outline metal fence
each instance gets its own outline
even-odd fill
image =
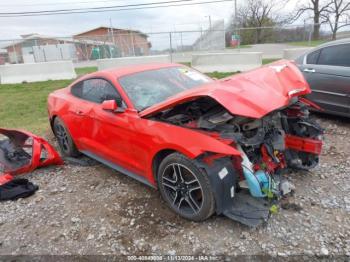
[[[0,41],[0,64],[9,63],[27,63],[44,62],[62,60],[73,60],[74,62],[89,61],[98,59],[149,55],[182,53],[195,51],[214,50],[221,50],[225,48],[225,29],[223,21],[216,21],[211,27],[204,30],[142,33],[138,31],[128,30],[109,30],[103,34],[95,35],[80,35],[69,37],[54,37],[35,34],[26,36],[20,39]]]
[[[87,61],[92,61],[97,59],[165,54],[169,54],[174,62],[190,62],[192,53],[196,52],[233,51],[239,51],[242,47],[246,51],[256,51],[255,45],[274,43],[285,43],[291,46],[307,46],[331,40],[332,35],[327,26],[321,24],[320,29],[319,41],[314,42],[314,26],[309,24],[277,27],[239,28],[235,30],[229,30],[222,21],[215,21],[204,29],[179,31],[142,33],[138,31],[126,30],[109,30],[103,34],[97,35],[81,35],[69,37],[54,37],[35,34],[24,36],[20,39],[10,40],[0,40],[0,64],[9,63],[30,63],[63,60],[72,60],[76,63]],[[350,36],[350,32],[345,28],[337,34],[338,38]]]
[[[239,44],[243,46],[246,45],[260,44],[273,43],[283,43],[303,46],[314,45],[320,42],[328,41],[332,40],[333,36],[328,24],[319,24],[319,33],[316,35],[313,24],[307,24],[305,23],[301,25],[268,26],[264,27],[260,27],[238,28],[229,32],[230,36],[226,35],[226,44],[230,39],[231,35],[235,36],[240,40]],[[350,37],[350,24],[349,24],[336,34],[336,38]]]

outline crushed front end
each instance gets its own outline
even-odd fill
[[[317,165],[322,147],[322,139],[323,129],[309,117],[309,107],[320,108],[312,102],[303,97],[311,93],[311,89],[300,71],[292,61],[280,60],[254,70],[232,76],[189,90],[171,98],[162,104],[147,109],[142,115],[157,120],[196,131],[211,137],[223,145],[216,148],[210,147],[210,151],[206,150],[207,145],[198,142],[204,153],[196,158],[197,165],[205,169],[210,179],[216,200],[216,212],[227,216],[250,226],[255,226],[268,219],[271,208],[276,208],[271,203],[289,194],[294,190],[294,186],[284,177],[291,170],[309,170]],[[234,151],[228,154],[227,145],[231,146]]]
[[[318,164],[322,146],[322,138],[323,130],[318,124],[309,118],[308,106],[305,100],[301,99],[282,109],[271,113],[260,119],[236,118],[233,122],[236,129],[228,131],[224,126],[219,127],[220,137],[227,139],[232,139],[234,146],[238,148],[241,153],[241,165],[236,165],[239,177],[237,198],[233,206],[224,211],[224,214],[231,218],[251,226],[255,226],[267,219],[270,213],[271,206],[279,199],[293,192],[296,187],[284,178],[283,174],[295,170],[309,170]],[[249,190],[250,195],[245,193],[244,189]]]
[[[233,118],[230,123],[234,125],[235,129],[227,130],[225,126],[219,126],[217,127],[221,137],[227,139],[231,139],[241,153],[242,160],[240,173],[241,177],[241,187],[245,187],[249,188],[250,194],[255,197],[265,197],[272,193],[277,196],[285,195],[289,193],[293,190],[294,186],[280,179],[280,175],[289,169],[309,170],[317,165],[319,160],[319,154],[321,153],[322,143],[321,137],[323,132],[320,126],[309,118],[309,112],[305,103],[301,100],[295,100],[291,105],[280,110],[275,111],[260,119],[239,118]]]
[[[197,159],[198,165],[205,169],[209,175],[216,198],[217,206],[217,213],[222,213],[231,218],[249,226],[257,226],[268,219],[272,204],[282,197],[291,193],[294,189],[294,185],[284,178],[284,174],[292,170],[309,170],[317,165],[322,147],[322,139],[323,129],[309,117],[309,106],[315,106],[303,98],[293,97],[288,105],[273,111],[260,118],[251,118],[232,114],[212,99],[205,97],[178,106],[160,115],[160,120],[185,127],[197,130],[215,138],[237,149],[240,153],[240,157],[235,156],[231,157],[208,152]]]

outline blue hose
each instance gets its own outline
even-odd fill
[[[270,188],[270,182],[269,175],[262,170],[259,170],[254,173],[250,170],[247,167],[243,166],[243,172],[249,188],[250,194],[254,197],[267,197],[266,193]]]

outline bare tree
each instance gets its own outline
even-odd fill
[[[326,14],[328,9],[331,4],[330,0],[308,0],[308,2],[297,7],[297,11],[296,14],[295,19],[297,19],[302,15],[309,12],[313,13],[312,19],[313,17],[313,38],[314,40],[318,40],[320,36],[320,26],[321,24],[327,22],[323,19],[325,14]]]
[[[248,31],[250,27],[251,28],[257,28],[253,29],[255,33],[255,43],[261,43],[263,39],[263,35],[262,33],[263,27],[270,27],[275,25],[279,23],[283,20],[281,14],[280,9],[282,8],[281,1],[275,0],[247,0],[244,5],[241,5],[237,11],[236,18],[239,27],[247,28]]]
[[[341,28],[350,25],[350,1],[348,0],[331,0],[330,4],[326,11],[322,16],[325,21],[328,22],[332,32],[332,39],[335,40],[336,38],[337,31]]]

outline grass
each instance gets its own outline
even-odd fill
[[[58,81],[51,81],[31,83],[15,84],[8,84],[0,85],[0,127],[25,129],[38,134],[43,134],[48,127],[47,106],[47,97],[49,93],[57,89],[67,86],[72,80],[60,80]]]
[[[238,72],[219,72],[215,71],[217,72],[206,73],[206,75],[210,76],[208,77],[219,79],[227,77],[237,73],[240,73]]]
[[[223,78],[239,73],[240,72],[213,72],[205,74],[212,78],[220,79]],[[281,59],[263,59],[262,62],[263,65],[271,63],[275,61],[279,60]]]
[[[279,60],[281,59],[274,59],[264,58],[266,59],[262,59],[262,63],[263,65],[268,64]]]
[[[326,40],[311,40],[313,41],[308,42],[310,41],[305,41],[291,42],[287,43],[288,45],[297,46],[303,46],[307,47],[311,46],[312,47],[317,46],[324,43],[329,42]]]
[[[191,62],[179,62],[179,64],[186,65],[184,66],[191,67]]]
[[[96,67],[83,67],[81,68],[76,68],[75,70],[77,75],[79,76],[90,73],[95,72],[99,69]]]
[[[242,49],[246,48],[250,48],[253,46],[249,45],[239,45],[241,46],[229,47],[226,48],[230,49],[239,49],[244,48]]]
[[[59,80],[55,81],[51,81],[17,84],[8,84],[0,85],[0,127],[25,129],[34,133],[43,134],[47,129],[49,127],[47,115],[47,100],[48,94],[57,89],[63,88],[70,84],[74,80]],[[97,71],[97,67],[86,67],[75,69],[78,76]]]

